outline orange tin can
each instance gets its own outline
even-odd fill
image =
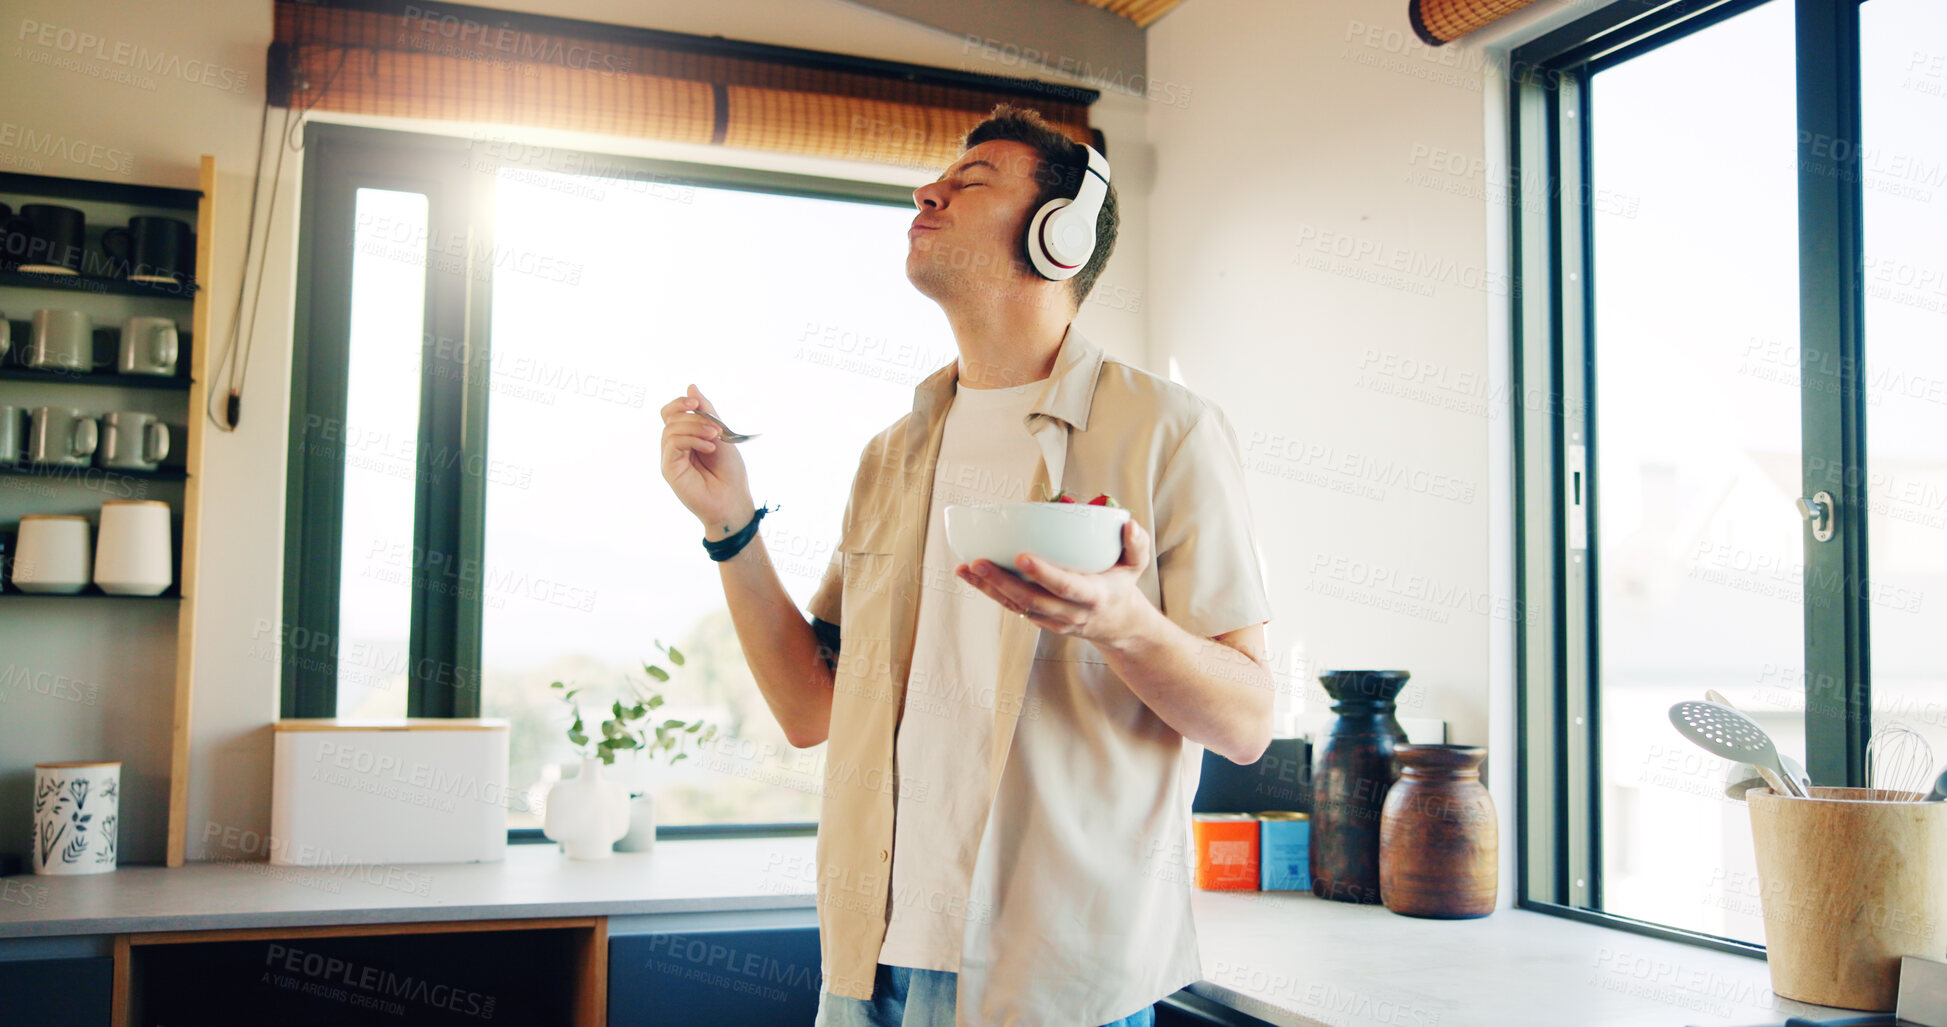
[[[1258,890],[1260,885],[1260,826],[1257,818],[1251,814],[1193,813],[1193,832],[1196,851],[1196,886],[1206,890]]]

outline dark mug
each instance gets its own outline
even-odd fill
[[[188,279],[193,265],[194,247],[190,224],[173,218],[150,216],[131,217],[127,229],[110,229],[102,236],[102,249],[125,277],[137,281],[173,283]]]
[[[25,204],[19,210],[18,215],[7,218],[0,230],[0,261],[24,271],[71,275],[81,272],[84,249],[85,219],[81,210],[52,204]]]

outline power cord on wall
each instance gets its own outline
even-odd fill
[[[249,287],[251,259],[257,235],[257,212],[271,103],[267,87],[254,163],[248,227],[228,345],[214,372],[215,379],[224,381],[222,416],[217,415],[215,403],[218,392],[213,389],[206,414],[219,431],[234,432],[241,420],[242,393],[254,340],[254,332],[263,286],[263,265],[268,253],[259,253],[255,285]],[[297,136],[305,117],[329,89],[345,66],[345,53],[341,51],[340,60],[325,84],[300,111],[285,107],[277,158],[271,178],[271,195],[265,217],[265,235],[276,224],[275,215],[287,152],[300,152],[303,147]],[[246,287],[251,295],[250,314],[247,325],[243,313]],[[293,80],[299,78],[293,49]]]

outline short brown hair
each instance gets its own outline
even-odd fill
[[[1039,111],[1003,103],[996,105],[988,117],[967,134],[962,151],[985,142],[998,140],[1024,143],[1036,149],[1038,157],[1034,177],[1041,185],[1030,211],[1036,211],[1052,198],[1075,196],[1088,163],[1083,146],[1048,124]],[[1120,222],[1116,190],[1111,183],[1096,221],[1096,245],[1082,269],[1068,279],[1077,307],[1086,299],[1113,252]]]

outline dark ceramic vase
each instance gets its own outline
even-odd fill
[[[1320,675],[1322,685],[1335,702],[1331,710],[1338,715],[1318,755],[1314,774],[1310,867],[1315,896],[1360,904],[1381,902],[1379,863],[1380,820],[1384,799],[1393,779],[1395,746],[1407,740],[1394,715],[1396,697],[1411,675],[1405,671],[1337,671]]]
[[[1480,779],[1480,767],[1486,753],[1484,748],[1452,745],[1401,745],[1395,754],[1402,773],[1386,797],[1381,820],[1380,887],[1384,904],[1394,913],[1447,920],[1488,916],[1495,908],[1498,880],[1498,829],[1493,801]]]

